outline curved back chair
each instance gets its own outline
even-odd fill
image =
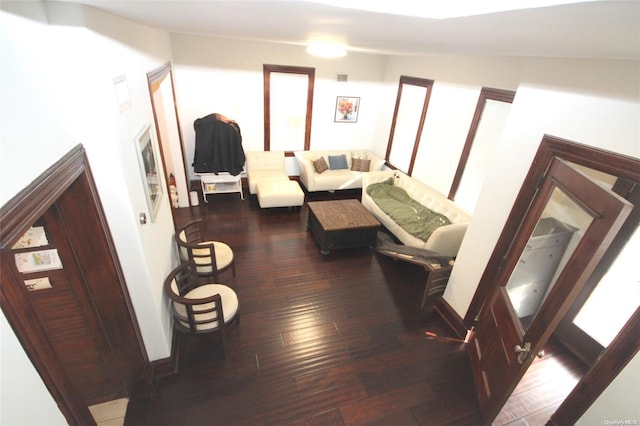
[[[164,283],[164,290],[170,299],[171,305],[171,311],[174,321],[174,328],[183,333],[194,333],[198,334],[218,332],[223,352],[226,356],[226,327],[239,317],[239,304],[237,296],[234,290],[225,285],[212,283],[200,284],[198,279],[197,268],[194,262],[190,261],[177,266],[167,277]]]
[[[189,222],[175,232],[175,239],[179,250],[181,262],[192,261],[197,265],[197,272],[200,277],[211,277],[214,282],[218,282],[219,273],[229,268],[232,268],[233,276],[236,277],[235,267],[234,254],[231,248],[224,242],[209,240],[205,240],[202,235],[201,228],[204,219],[199,218]]]

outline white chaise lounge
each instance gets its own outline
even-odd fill
[[[250,194],[256,195],[261,208],[284,207],[292,207],[301,206],[304,202],[304,193],[297,182],[290,180],[286,172],[284,151],[250,151],[245,153],[247,173]]]

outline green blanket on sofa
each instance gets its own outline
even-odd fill
[[[410,197],[405,190],[394,185],[393,178],[386,179],[386,181],[370,185],[365,189],[369,195],[382,211],[394,220],[400,226],[412,235],[426,242],[435,229],[441,226],[446,225],[451,223],[448,218],[441,214],[433,211],[422,205]]]

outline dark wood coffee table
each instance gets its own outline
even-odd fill
[[[356,199],[343,200],[308,202],[309,212],[308,227],[320,247],[322,254],[327,254],[333,249],[337,249],[361,247],[375,247],[377,232],[381,225],[375,217]]]

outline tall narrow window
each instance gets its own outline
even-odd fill
[[[293,155],[293,151],[310,149],[311,122],[315,69],[313,68],[271,65],[264,64],[263,68],[264,80],[264,150],[284,151],[289,156]]]
[[[433,84],[433,80],[404,76],[400,78],[395,108],[385,160],[389,166],[411,175],[421,136]]]
[[[488,88],[482,88],[473,118],[448,197],[469,212],[473,212],[481,189],[494,156],[516,92],[507,90]]]

